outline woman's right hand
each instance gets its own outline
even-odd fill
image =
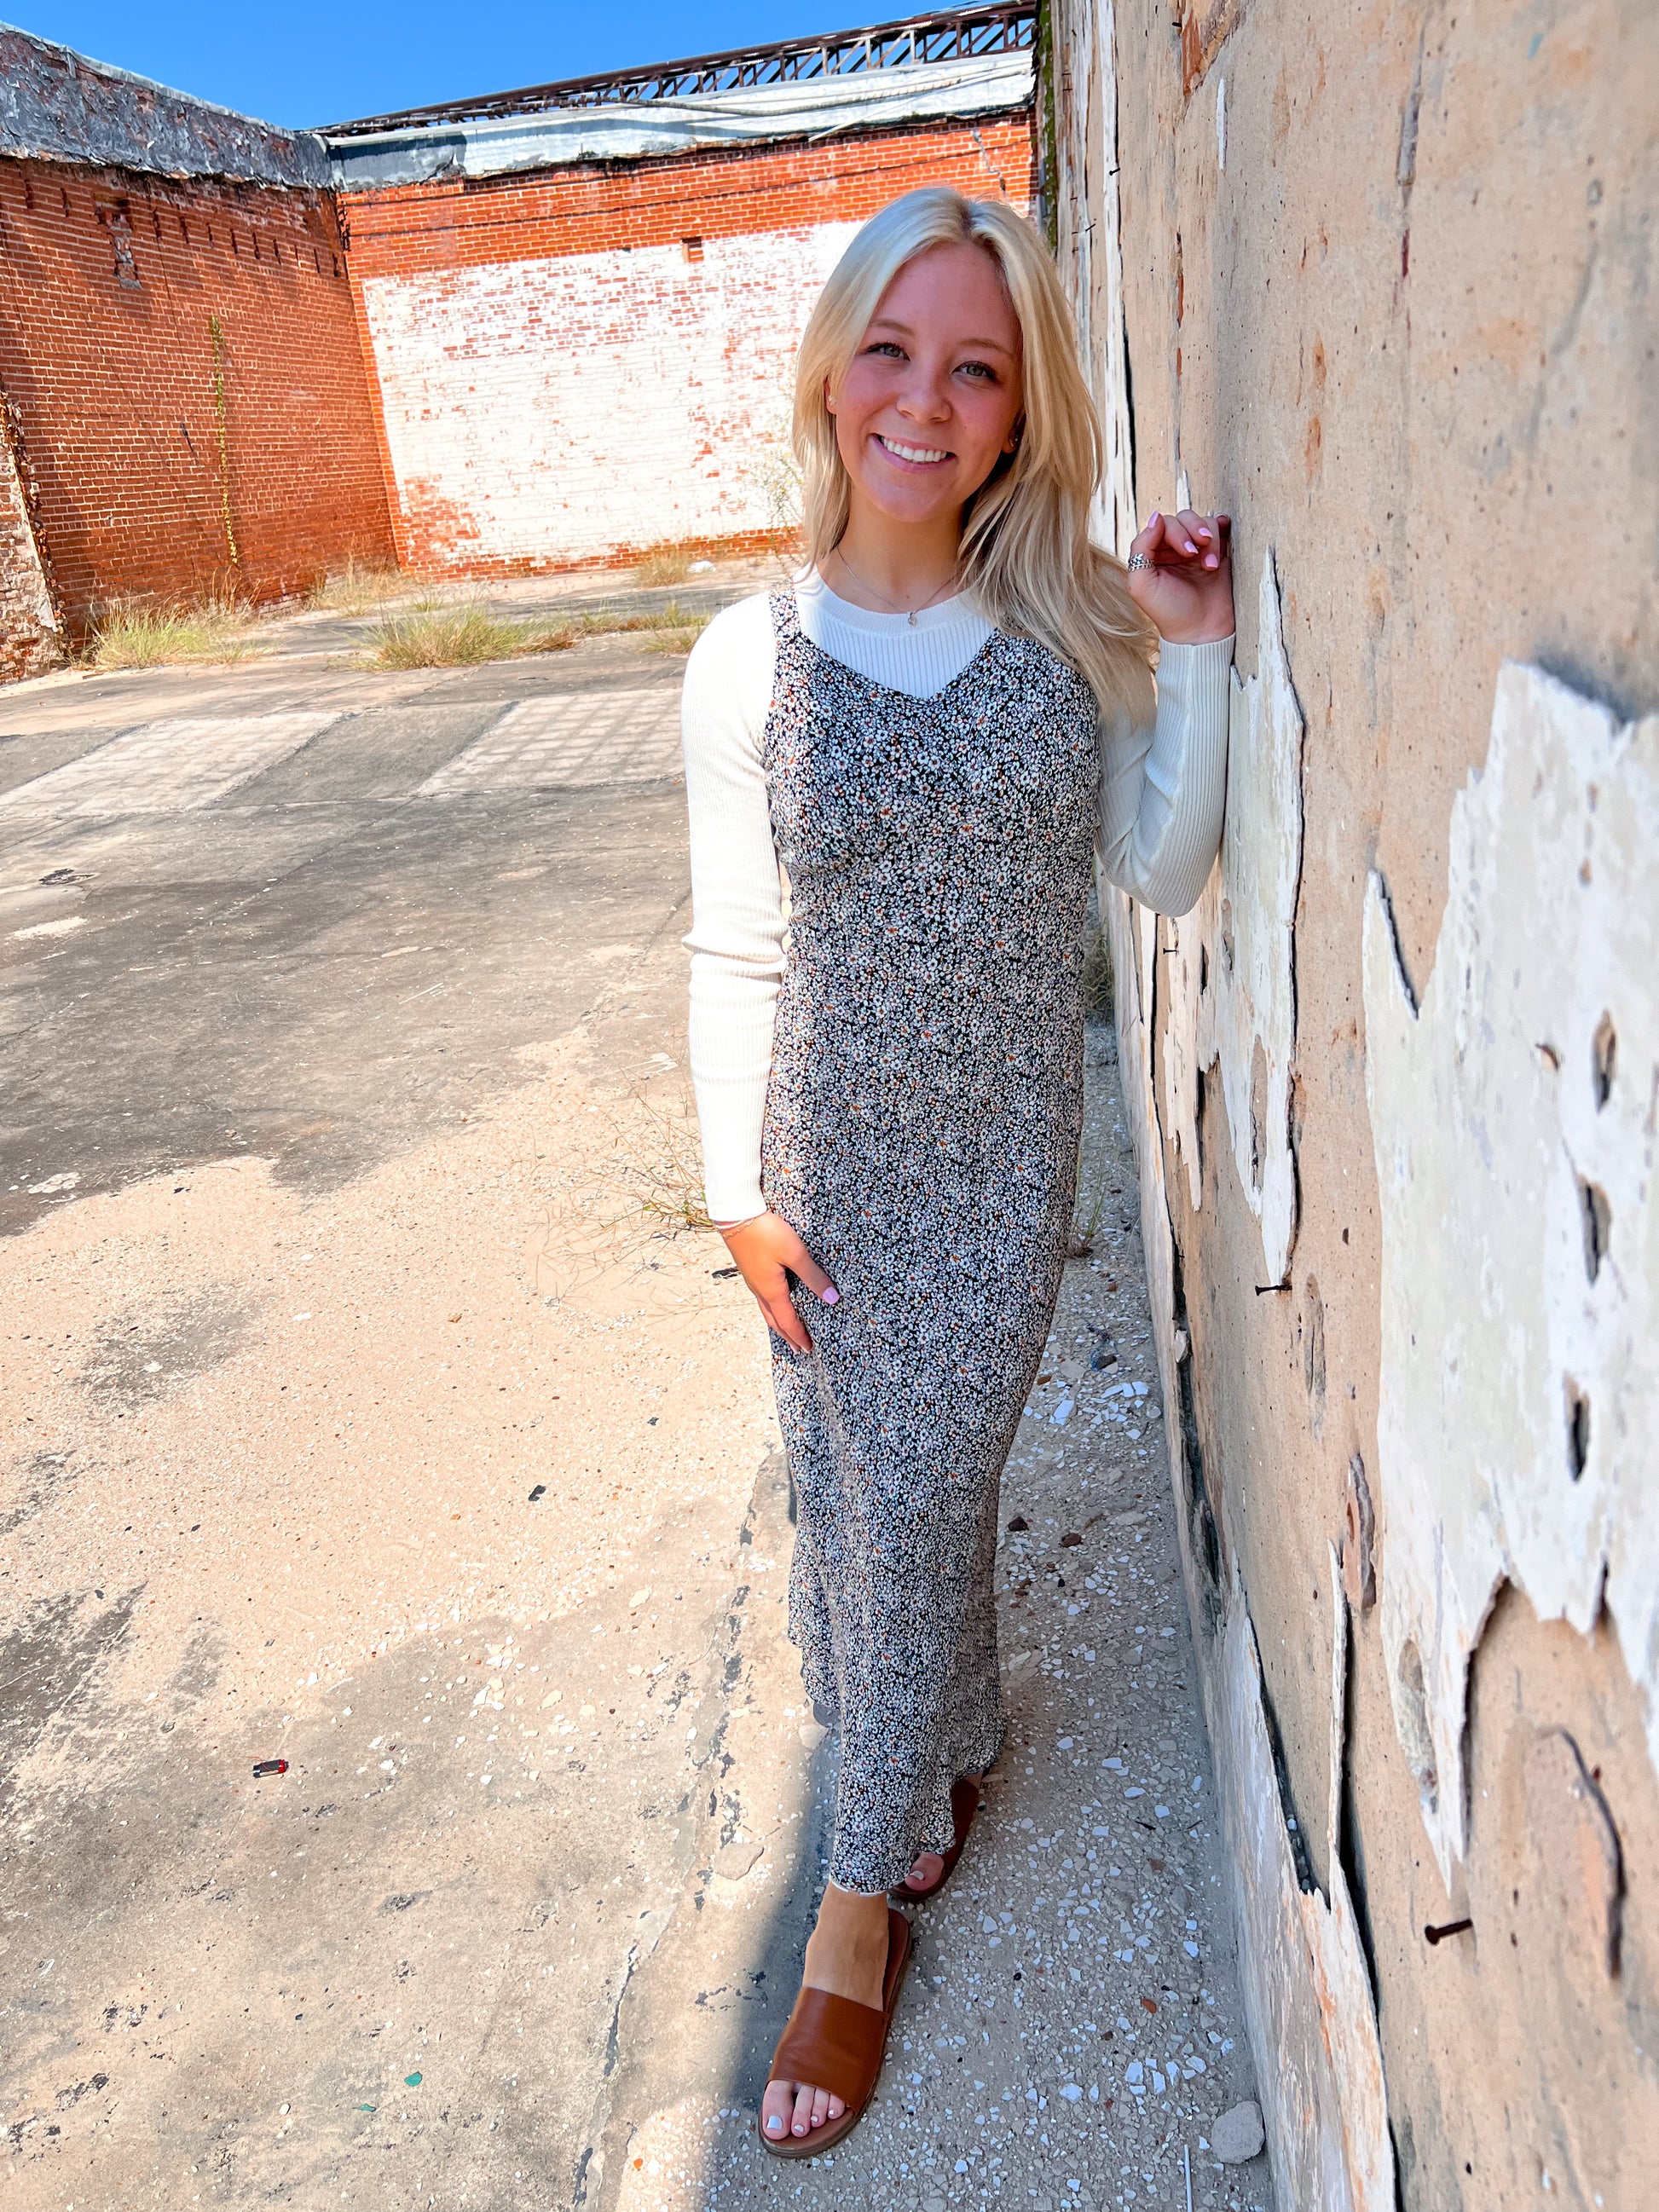
[[[799,1352],[810,1352],[812,1342],[791,1300],[787,1273],[792,1273],[827,1306],[836,1304],[839,1293],[799,1237],[781,1216],[769,1211],[742,1223],[720,1228],[720,1232],[741,1275],[758,1303],[769,1327]]]

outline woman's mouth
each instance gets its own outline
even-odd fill
[[[878,443],[886,453],[908,465],[927,467],[936,466],[950,459],[952,455],[946,450],[908,445],[878,434],[874,434]]]

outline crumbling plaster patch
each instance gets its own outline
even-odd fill
[[[1382,2055],[1364,1952],[1338,1850],[1349,1619],[1334,1550],[1328,1559],[1333,1620],[1329,1898],[1301,1887],[1285,1824],[1263,1705],[1260,1658],[1243,1583],[1236,1579],[1230,1596],[1211,1726],[1231,1778],[1223,1797],[1237,1891],[1241,1972],[1254,2048],[1273,2057],[1260,2082],[1279,2201],[1299,2212],[1395,2212],[1395,2176]]]
[[[1330,1896],[1300,1889],[1267,1721],[1259,1651],[1237,1561],[1212,1642],[1200,1635],[1200,1680],[1234,1873],[1242,1974],[1279,2201],[1304,2212],[1394,2212],[1395,2174],[1380,2041],[1367,1968],[1338,1847],[1344,1759],[1348,1614],[1334,1550],[1328,1559],[1333,1621],[1328,1857]],[[1138,1154],[1147,1288],[1164,1402],[1181,1403],[1180,1367],[1197,1349],[1176,1334],[1176,1261],[1152,1066],[1157,994],[1172,962],[1158,958],[1157,916],[1105,885],[1101,897],[1114,967],[1122,1094]],[[1187,1467],[1184,1424],[1165,1424],[1176,1497],[1184,1502],[1202,1476]],[[1183,1565],[1195,1623],[1206,1611],[1197,1597],[1206,1568],[1194,1555],[1191,1520],[1180,1516]]]
[[[1136,530],[1124,312],[1121,232],[1116,143],[1115,31],[1114,0],[1100,0],[1097,7],[1079,9],[1067,24],[1073,81],[1088,88],[1085,99],[1064,102],[1058,128],[1063,141],[1057,176],[1061,238],[1081,349],[1100,418],[1103,448],[1101,477],[1094,501],[1095,528],[1100,541],[1126,557]]]
[[[5,395],[0,392],[0,681],[36,675],[57,665],[64,657],[61,631],[16,458],[9,406]]]
[[[1364,952],[1368,1090],[1382,1222],[1378,1457],[1383,1535],[1379,1594],[1396,1723],[1416,1774],[1424,1816],[1444,1879],[1466,1850],[1465,1717],[1469,1662],[1502,1582],[1517,1583],[1538,1613],[1589,1632],[1604,1599],[1646,1711],[1650,1747],[1659,1758],[1659,1520],[1650,1506],[1653,1437],[1659,1430],[1659,1370],[1653,1358],[1659,1218],[1652,1194],[1659,1097],[1659,914],[1652,896],[1653,854],[1659,850],[1659,717],[1628,725],[1535,668],[1507,663],[1499,675],[1487,760],[1455,800],[1450,826],[1448,901],[1420,1011],[1401,970],[1382,880],[1373,873],[1365,901]]]
[[[1199,1076],[1218,1062],[1233,1156],[1241,1187],[1261,1226],[1264,1285],[1279,1285],[1286,1278],[1296,1229],[1297,1182],[1291,1127],[1291,1088],[1296,1037],[1294,927],[1303,852],[1302,763],[1304,725],[1289,668],[1273,554],[1264,555],[1259,595],[1257,674],[1231,679],[1225,826],[1219,859],[1196,910],[1170,929],[1164,965],[1171,1007],[1162,1061],[1167,1132],[1186,1164],[1192,1210],[1202,1207],[1202,1180],[1199,1138]]]
[[[1367,1967],[1338,1846],[1344,1762],[1348,1613],[1334,1550],[1328,1568],[1334,1636],[1331,1665],[1328,1897],[1300,1888],[1266,1716],[1259,1650],[1237,1560],[1213,1642],[1200,1638],[1201,1684],[1233,1873],[1243,1991],[1279,2203],[1306,2212],[1394,2212],[1395,2174],[1381,2047]],[[1197,1349],[1177,1340],[1174,1295],[1175,1252],[1152,1073],[1153,993],[1171,962],[1158,960],[1156,916],[1114,890],[1102,891],[1114,966],[1123,1097],[1140,1162],[1142,1218],[1149,1301],[1165,1403],[1180,1403],[1179,1365]],[[1165,1423],[1176,1497],[1185,1499],[1197,1475],[1186,1467],[1183,1424]],[[1184,1512],[1179,1522],[1189,1598],[1206,1570],[1193,1556],[1190,1522]]]

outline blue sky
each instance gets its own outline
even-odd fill
[[[705,0],[692,9],[660,0],[612,0],[580,6],[554,0],[533,7],[491,0],[471,8],[428,0],[282,0],[270,8],[188,0],[153,0],[149,7],[72,0],[0,0],[0,18],[100,59],[276,123],[305,126],[527,84],[886,20],[916,11],[912,4],[874,7],[861,0]]]

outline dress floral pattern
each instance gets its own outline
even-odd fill
[[[803,636],[793,593],[773,596],[776,678],[763,746],[775,839],[792,892],[788,966],[778,1006],[762,1154],[765,1198],[801,1235],[841,1292],[832,1309],[796,1287],[814,1349],[802,1355],[773,1336],[775,1388],[799,1510],[790,1585],[790,1625],[814,1704],[841,1733],[831,1880],[872,1895],[900,1883],[919,1852],[950,1844],[951,1780],[993,1764],[1004,1735],[993,1583],[1000,1475],[1052,1322],[1071,1218],[1082,1107],[1081,971],[1099,798],[1097,709],[1086,684],[1042,646],[998,632],[945,690],[926,701],[871,683]]]

